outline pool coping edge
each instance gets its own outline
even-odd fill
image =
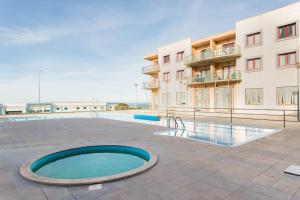
[[[22,164],[19,171],[22,177],[33,182],[38,183],[49,185],[64,186],[90,185],[95,184],[111,182],[120,180],[125,178],[134,176],[144,172],[150,169],[156,165],[159,160],[158,155],[153,153],[149,148],[132,145],[116,144],[108,144],[106,145],[91,145],[71,147],[67,149],[60,150],[51,152],[43,155],[38,156]],[[86,147],[90,146],[115,146],[132,147],[136,148],[141,149],[149,153],[151,159],[142,166],[132,170],[114,175],[94,178],[80,179],[54,179],[40,176],[31,171],[31,167],[32,163],[41,158],[50,154],[55,153],[66,150],[76,148]]]

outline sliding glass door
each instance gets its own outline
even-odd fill
[[[232,87],[219,87],[215,88],[215,108],[231,108],[232,106]]]
[[[195,106],[199,108],[209,108],[209,89],[207,88],[195,88]]]

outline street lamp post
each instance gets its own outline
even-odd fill
[[[38,97],[39,109],[39,113],[41,110],[41,74],[42,70],[40,68],[38,75]]]
[[[135,88],[135,109],[137,109],[137,97],[138,89],[137,91],[138,85],[137,83],[134,84]]]

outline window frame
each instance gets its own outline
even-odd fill
[[[264,105],[264,88],[245,88],[245,105],[253,106],[252,105],[254,106],[257,105],[255,106],[260,105]],[[262,90],[262,102],[259,104],[248,104],[247,101],[247,90]]]
[[[163,81],[165,82],[169,82],[171,78],[170,72],[164,72],[163,75]],[[164,75],[168,74],[167,75],[168,78],[166,79],[165,80],[166,76]]]
[[[184,52],[186,51],[180,51],[176,53],[176,62],[182,62],[184,59]],[[178,55],[181,54],[182,54],[182,58],[180,59],[178,59]]]
[[[261,30],[257,30],[259,31],[256,31],[245,34],[245,47],[248,48],[260,46],[263,44],[263,31]],[[251,36],[258,35],[256,34],[260,34],[260,43],[255,44],[251,45],[249,45],[248,41],[248,37]],[[255,36],[254,39],[255,41]]]
[[[255,57],[246,58],[245,61],[245,72],[255,72],[262,71],[263,69],[263,57],[261,56],[257,56]],[[260,68],[248,69],[248,61],[251,60],[257,60],[255,59],[260,59]],[[255,64],[254,65],[255,67]]]
[[[294,87],[298,89],[298,86],[279,86],[281,87],[276,87],[276,97],[275,95],[276,99],[276,105],[279,106],[293,106],[297,105],[297,103],[293,104],[279,104],[278,101],[278,89],[281,88],[285,88]]]
[[[185,70],[183,69],[179,70],[177,70],[176,73],[176,80],[183,80],[185,77]],[[179,77],[179,73],[181,76],[182,77]]]
[[[288,51],[277,53],[276,56],[276,66],[278,69],[287,68],[293,67],[297,64],[296,63],[298,63],[298,51],[296,50],[290,50],[292,51]],[[280,56],[283,55],[288,55],[293,53],[295,53],[295,60],[295,64],[286,64],[281,66],[280,63]]]
[[[186,105],[187,103],[187,93],[185,92],[176,92],[176,105]],[[178,95],[180,95],[180,99],[182,100],[183,99],[182,96],[183,94],[185,98],[184,97],[184,101],[178,102]]]
[[[163,64],[169,64],[170,62],[170,54],[166,55],[164,55],[163,58]],[[165,62],[165,58],[168,58],[168,62]]]
[[[297,20],[295,21],[293,21],[281,24],[276,26],[275,31],[275,36],[276,34],[275,41],[278,42],[283,41],[291,39],[298,38],[299,32],[298,33],[299,25],[299,21]],[[291,24],[295,24],[295,32],[296,32],[294,36],[285,37],[283,38],[279,38],[279,28],[287,26],[286,27],[290,26],[288,25],[293,25]]]

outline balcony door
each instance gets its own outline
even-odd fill
[[[217,87],[215,90],[215,108],[231,108],[232,106],[232,87]]]
[[[207,88],[195,88],[195,106],[199,108],[209,108],[209,89]]]
[[[225,80],[230,79],[231,74],[234,72],[235,66],[227,66],[223,67],[223,79]]]
[[[234,42],[230,43],[229,43],[222,45],[223,52],[226,52],[230,50],[234,47]]]

